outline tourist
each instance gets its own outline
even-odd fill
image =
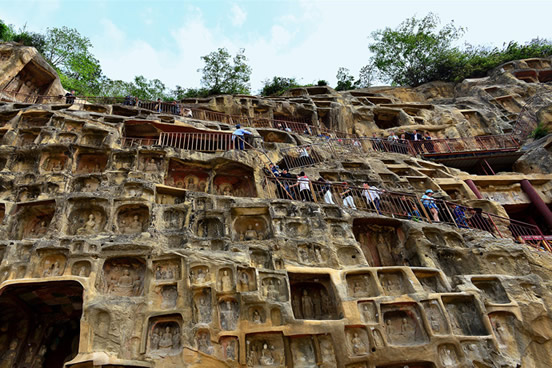
[[[398,142],[399,144],[400,142],[399,151],[400,153],[407,154],[408,152],[408,143],[406,139],[404,132],[403,134],[401,134],[399,139]]]
[[[387,140],[389,147],[387,151],[390,152],[398,152],[398,146],[395,144],[397,143],[399,138],[398,137],[394,132],[395,131],[391,131],[389,137],[388,135]]]
[[[270,165],[269,163],[269,168],[273,176],[278,177],[280,176],[279,167],[271,163]]]
[[[425,142],[424,141],[424,146],[426,149],[428,153],[435,153],[434,144],[431,142],[432,138],[429,132],[426,131],[423,138]]]
[[[412,135],[411,133],[411,138],[413,146],[417,154],[418,153],[419,154],[423,152],[421,145],[422,145],[423,138],[422,134],[418,133],[417,130],[413,130]]]
[[[311,149],[310,145],[305,147],[298,147],[299,153],[298,161],[297,165],[300,166],[309,166],[315,164],[314,160],[310,157],[309,150]]]
[[[373,134],[372,132],[371,144],[374,151],[381,151],[381,139],[376,135],[378,134],[374,132]]]
[[[67,104],[72,104],[74,103],[76,98],[75,92],[76,91],[72,90],[71,91],[65,94],[66,105]]]
[[[161,113],[162,111],[162,102],[160,98],[159,99],[158,97],[157,102],[154,109],[156,112]]]
[[[353,193],[352,189],[349,186],[347,182],[343,183],[344,190],[340,194],[341,197],[343,201],[343,206],[347,208],[351,208],[356,210],[356,206],[354,202]]]
[[[326,181],[322,176],[317,180],[320,184],[320,195],[324,198],[324,202],[328,204],[335,204],[333,200],[332,194],[331,191],[331,187],[328,181]]]
[[[399,137],[393,132],[395,131],[391,131],[389,137],[388,135],[387,140],[390,142],[394,142],[398,141]]]
[[[365,198],[366,204],[374,209],[380,214],[381,214],[380,209],[381,205],[380,198],[380,194],[378,188],[374,186],[370,186],[366,183],[364,183],[363,186],[363,190],[361,194],[361,196]]]
[[[175,100],[171,104],[171,113],[175,115],[180,115],[180,107]]]
[[[405,196],[407,195],[402,195],[399,199],[399,204],[401,211],[400,215],[409,219],[417,222],[421,220],[421,215],[417,207],[412,198]]]
[[[289,173],[287,169],[285,168],[284,168],[281,173],[279,177],[278,181],[281,185],[278,186],[278,193],[280,197],[280,198],[284,198],[289,199],[290,195],[295,200],[295,196],[291,193],[290,192],[290,187],[292,182],[295,182],[296,178],[297,177],[293,174]]]
[[[433,197],[434,192],[430,189],[428,189],[422,197],[422,203],[427,210],[429,211],[432,218],[434,222],[439,222],[438,208],[436,204],[435,200]]]
[[[292,187],[299,186],[299,193],[302,201],[306,201],[313,202],[313,199],[312,194],[310,188],[310,180],[304,172],[301,172],[298,177],[297,179],[297,183],[293,185],[289,186]]]
[[[188,108],[184,108],[183,111],[183,117],[193,117],[192,110]]]
[[[252,133],[246,130],[242,129],[240,124],[235,125],[236,129],[232,134],[232,141],[234,145],[234,149],[243,150],[244,150],[245,138],[246,135],[252,135]]]
[[[463,207],[458,205],[454,203],[450,203],[452,215],[457,226],[461,228],[469,228],[469,226],[466,219],[466,215]]]

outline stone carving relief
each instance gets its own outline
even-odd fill
[[[252,307],[249,309],[248,318],[249,322],[256,325],[263,324],[266,322],[266,315],[264,310],[262,307],[258,306],[259,307]]]
[[[396,296],[409,293],[411,292],[411,288],[407,284],[408,282],[405,278],[404,274],[400,271],[396,272],[383,272],[379,271],[378,275],[380,283],[386,295],[392,296]]]
[[[292,284],[292,307],[295,319],[330,319],[335,318],[335,305],[332,297],[325,286],[322,284],[311,282],[313,283],[303,283]]]
[[[272,269],[271,259],[266,251],[258,249],[251,249],[250,251],[250,255],[251,265],[256,268],[259,268]]]
[[[517,326],[519,325],[519,321],[513,314],[506,312],[494,312],[489,315],[494,334],[498,343],[500,350],[504,352],[511,357],[515,359],[519,359],[521,354],[519,349],[518,342],[520,338]]]
[[[239,351],[238,339],[234,337],[225,337],[221,338],[220,343],[220,344],[222,348],[223,358],[223,359],[232,361],[237,360],[237,358]]]
[[[74,263],[73,264],[71,268],[71,274],[75,276],[83,277],[87,277],[90,275],[91,269],[91,265],[89,261],[78,261]]]
[[[148,337],[148,352],[153,355],[172,355],[178,353],[182,347],[182,337],[181,328],[179,322],[161,319],[156,322],[151,322]]]
[[[186,212],[179,210],[173,209],[169,209],[163,212],[164,228],[174,230],[179,230],[183,228],[186,218]]]
[[[313,337],[301,337],[297,338],[291,338],[291,351],[293,362],[293,367],[316,367],[316,355],[314,345]]]
[[[459,363],[458,353],[454,345],[450,344],[443,344],[438,347],[438,351],[441,362],[444,368],[448,368],[457,367]]]
[[[235,284],[233,278],[233,273],[231,269],[229,268],[224,268],[219,271],[218,282],[218,286],[220,291],[224,293],[232,292],[234,290],[234,286]]]
[[[288,296],[286,284],[282,279],[274,277],[264,277],[261,284],[263,289],[263,293],[264,297],[271,301],[282,302],[288,300]]]
[[[42,168],[44,171],[51,172],[60,172],[64,170],[65,168],[66,163],[68,159],[66,155],[60,154],[56,154],[58,155],[51,154],[53,155],[49,155],[43,159]]]
[[[149,211],[146,206],[141,206],[127,205],[119,208],[117,217],[117,221],[119,232],[123,234],[138,234],[144,232],[149,224]]]
[[[219,238],[224,237],[224,226],[222,222],[217,218],[205,218],[198,221],[197,228],[197,236],[204,238]]]
[[[211,295],[211,291],[210,287],[205,289],[201,289],[194,294],[193,300],[194,322],[197,323],[210,323],[212,319]]]
[[[379,292],[377,287],[372,273],[365,273],[361,274],[347,274],[346,278],[347,282],[349,296],[357,298],[362,297],[369,297],[378,296]]]
[[[431,273],[415,272],[415,274],[423,288],[426,292],[431,293],[442,293],[447,291],[438,273]]]
[[[254,335],[248,335],[246,338],[246,354],[247,358],[246,363],[248,367],[285,367],[285,361],[284,344],[280,335],[272,334],[258,334]]]
[[[102,286],[103,293],[119,296],[125,296],[129,297],[142,295],[143,291],[145,270],[145,264],[141,259],[129,258],[116,258],[114,259],[110,259],[105,262],[103,267]]]
[[[211,342],[209,330],[198,330],[197,334],[195,339],[198,350],[204,353],[209,355],[213,354],[214,350],[214,349]]]
[[[163,285],[160,290],[162,301],[161,303],[161,307],[167,309],[171,309],[176,307],[178,295],[177,286],[175,285]]]
[[[487,279],[489,280],[481,279],[472,279],[472,283],[479,289],[483,292],[483,298],[486,303],[493,304],[506,304],[511,302],[504,288],[498,279]]]
[[[59,254],[55,255],[48,255],[43,257],[42,265],[40,269],[39,276],[44,277],[49,277],[62,276],[64,272],[67,258],[64,255]]]
[[[441,335],[448,334],[449,332],[448,324],[441,308],[437,300],[428,300],[422,302],[423,307],[425,312],[426,318],[433,334],[437,335]]]
[[[181,276],[180,268],[180,264],[178,260],[167,260],[163,261],[157,261],[153,262],[154,276],[155,281],[173,280],[180,280]]]
[[[211,275],[208,267],[206,266],[196,266],[191,268],[190,275],[190,280],[192,285],[202,285],[211,281]]]
[[[265,216],[238,216],[234,223],[234,240],[247,241],[258,240],[262,240],[267,239],[271,237],[271,232],[269,227]]]
[[[429,340],[422,323],[415,305],[411,304],[399,304],[395,305],[388,305],[382,306],[382,312],[387,340],[391,345],[417,345],[426,343]]]
[[[443,298],[453,330],[453,333],[457,335],[463,335],[476,336],[489,335],[483,323],[479,309],[472,298],[451,299]]]
[[[101,207],[93,206],[87,206],[87,208],[82,208],[72,211],[69,217],[70,224],[69,233],[80,236],[90,235],[94,235],[103,231],[106,221],[105,211]]]
[[[325,250],[322,246],[315,244],[302,244],[297,247],[298,254],[298,258],[301,263],[309,265],[322,265],[326,262],[326,257],[322,254],[327,254]]]
[[[368,336],[366,330],[359,328],[347,328],[346,331],[347,344],[350,356],[362,356],[368,354],[370,346]]]
[[[76,173],[82,174],[93,173],[98,173],[104,171],[107,163],[108,157],[104,154],[80,154],[77,158],[77,164]]]
[[[250,268],[238,268],[237,291],[244,292],[255,291],[256,289],[255,270]]]
[[[228,331],[236,329],[238,318],[239,313],[238,309],[238,305],[235,301],[231,300],[224,300],[219,303],[219,307],[220,323],[222,329]]]
[[[321,363],[322,361],[321,367],[326,368],[336,367],[335,351],[331,336],[319,336],[318,338],[320,355]]]
[[[375,303],[371,301],[365,302],[359,302],[358,307],[361,318],[362,321],[367,324],[375,324],[379,322],[379,315],[377,307]]]

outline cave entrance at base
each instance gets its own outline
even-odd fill
[[[11,367],[15,368],[34,367],[62,368],[64,363],[74,358],[78,352],[80,329],[80,321],[82,313],[83,293],[82,285],[74,281],[56,281],[50,282],[15,284],[6,286],[0,290],[0,367]]]

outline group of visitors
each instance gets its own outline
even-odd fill
[[[382,132],[380,137],[374,132],[372,136],[371,142],[373,149],[377,151],[392,152],[407,154],[409,150],[409,141],[416,152],[417,153],[435,153],[435,148],[433,142],[431,142],[432,138],[429,132],[420,133],[416,130],[414,130],[410,133],[403,133],[397,136],[394,131],[390,131],[388,136],[386,137]]]

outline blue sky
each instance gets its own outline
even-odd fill
[[[200,1],[134,0],[90,1],[86,0],[0,0],[0,19],[19,28],[26,24],[29,30],[43,32],[49,27],[71,26],[91,40],[94,46],[92,52],[100,60],[104,74],[113,79],[131,80],[135,75],[161,79],[167,86],[199,87],[201,75],[197,70],[203,66],[200,57],[220,47],[226,47],[233,53],[243,47],[253,69],[252,88],[255,93],[262,87],[262,81],[274,76],[295,77],[305,84],[325,79],[335,86],[335,75],[340,66],[347,67],[355,76],[370,56],[368,48],[371,32],[388,26],[395,27],[403,20],[414,15],[423,16],[431,11],[439,15],[443,24],[454,20],[456,24],[468,28],[463,41],[475,44],[498,46],[511,40],[524,42],[536,37],[552,39],[550,20],[552,0],[524,1],[495,0],[467,1],[414,1],[284,0],[272,1],[204,0]]]

